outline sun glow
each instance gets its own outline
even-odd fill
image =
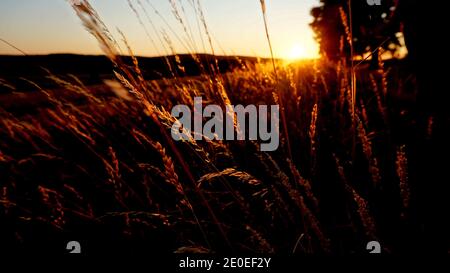
[[[312,45],[297,42],[293,43],[291,47],[285,47],[285,49],[280,51],[284,53],[282,58],[288,63],[296,62],[297,61],[310,59],[314,59],[318,58],[317,46],[314,44]]]
[[[305,49],[302,45],[298,44],[295,44],[291,49],[288,55],[287,56],[288,59],[292,61],[308,58],[307,53]]]

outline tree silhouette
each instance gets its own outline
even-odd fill
[[[372,54],[372,66],[378,65],[379,52],[379,48],[389,51],[393,53],[401,46],[399,40],[398,34],[402,28],[396,12],[399,2],[398,0],[355,0],[351,1],[345,0],[320,0],[320,6],[312,8],[311,15],[315,18],[311,25],[316,35],[316,40],[319,41],[321,53],[328,58],[332,60],[337,60],[343,56],[350,57],[351,49],[351,43],[353,43],[353,50],[355,55],[364,56],[370,53]]]

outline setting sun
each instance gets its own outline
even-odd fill
[[[295,44],[291,49],[291,50],[288,56],[288,59],[293,60],[298,60],[307,57],[306,55],[306,51],[305,51],[304,47],[299,44]]]
[[[317,51],[315,47],[314,46],[306,45],[296,42],[298,43],[292,43],[294,44],[290,47],[286,47],[284,51],[285,53],[282,55],[285,60],[290,63],[291,62],[306,59],[312,59],[317,57]]]

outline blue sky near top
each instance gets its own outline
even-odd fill
[[[29,54],[67,53],[88,54],[102,54],[96,42],[84,28],[66,0],[0,0],[0,38],[9,42]],[[153,56],[166,54],[169,50],[167,44],[161,41],[161,33],[166,32],[172,42],[174,48],[177,53],[185,53],[193,50],[185,47],[187,36],[173,14],[169,0],[140,0],[156,28],[157,33],[152,28],[137,0],[130,0],[136,7],[151,37],[155,43],[151,42],[126,0],[90,0],[92,5],[117,39],[117,29],[122,30],[136,55]],[[256,56],[267,57],[269,54],[259,0],[200,0],[213,41],[216,54]],[[317,45],[314,40],[309,24],[312,20],[309,9],[318,4],[318,0],[266,0],[268,20],[275,56],[285,58],[309,58],[317,56]],[[183,6],[187,24],[194,36],[195,52],[210,52],[209,47],[203,47],[206,41],[206,36],[198,31],[201,24],[196,16],[190,0],[175,0],[181,13]],[[0,42],[0,54],[18,54],[17,51],[4,43]],[[159,17],[148,3],[155,7],[164,20]]]

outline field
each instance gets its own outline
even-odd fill
[[[421,248],[435,247],[448,251],[444,228],[438,222],[444,219],[434,198],[439,190],[439,178],[445,171],[446,162],[437,159],[447,154],[448,145],[442,128],[447,128],[448,120],[437,120],[418,110],[416,77],[405,60],[381,61],[380,70],[370,70],[365,62],[354,68],[344,56],[337,64],[321,59],[287,64],[280,60],[227,57],[233,66],[219,66],[218,57],[191,55],[199,73],[186,73],[186,62],[175,56],[168,61],[167,75],[152,74],[156,66],[144,65],[130,53],[128,57],[120,56],[93,14],[79,9],[83,22],[99,41],[112,64],[109,73],[95,79],[47,70],[38,80],[17,80],[31,90],[24,91],[2,81],[0,102],[0,250],[40,251],[59,252],[69,240],[78,240],[90,252],[212,253],[341,254],[367,253],[366,244],[370,241],[380,241],[384,253],[409,253]],[[206,104],[229,105],[281,105],[280,148],[273,152],[260,152],[259,141],[173,140],[170,135],[175,118],[170,113],[173,106],[180,104],[192,106],[195,96],[201,96]],[[70,64],[70,58],[59,62]]]

